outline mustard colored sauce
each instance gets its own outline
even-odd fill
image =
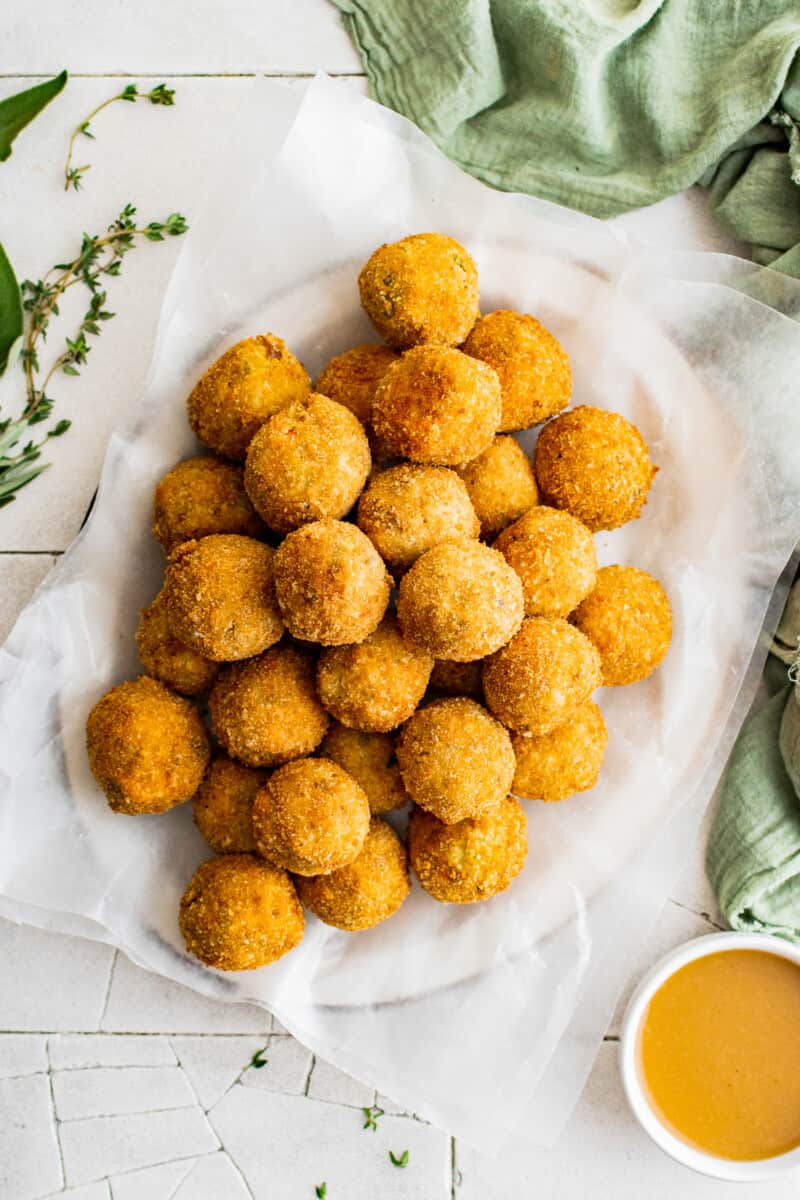
[[[718,951],[684,965],[658,989],[646,1010],[639,1033],[639,1072],[649,1104],[665,1126],[686,1143],[721,1158],[751,1162],[784,1153],[800,1145],[800,967],[772,953],[754,950]]]

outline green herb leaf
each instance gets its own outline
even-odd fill
[[[400,1157],[396,1157],[392,1151],[389,1151],[389,1156],[390,1160],[395,1167],[404,1168],[408,1165],[409,1159],[409,1151],[407,1148]]]
[[[384,1114],[384,1110],[376,1106],[362,1107],[365,1120],[363,1127],[365,1129],[377,1130],[377,1122]]]
[[[268,1058],[264,1057],[266,1052],[266,1046],[255,1053],[252,1058],[249,1065],[251,1068],[260,1069],[267,1065],[269,1061]]]
[[[20,288],[9,259],[0,244],[0,377],[3,373],[9,362],[21,348],[23,329],[23,312]]]
[[[325,1200],[327,1193],[327,1186],[325,1182],[324,1182],[316,1186],[315,1191],[316,1197],[320,1200]]]
[[[174,105],[175,90],[167,88],[166,83],[161,83],[152,89],[146,96],[152,104],[157,105],[170,106]]]
[[[28,123],[34,119],[51,100],[61,92],[67,82],[68,76],[66,71],[62,71],[58,76],[7,98],[0,102],[0,161],[5,161],[10,156],[14,139]]]

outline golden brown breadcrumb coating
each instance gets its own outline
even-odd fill
[[[467,662],[484,657],[507,643],[520,626],[524,608],[522,586],[518,577],[499,552],[477,542],[463,539],[438,545],[421,556],[404,576],[400,584],[397,613],[405,638],[436,658]]]
[[[209,764],[202,782],[194,798],[193,807],[194,822],[214,853],[251,852],[255,850],[252,826],[252,812],[255,795],[264,785],[268,777],[266,772],[246,767],[222,755],[218,755]]]
[[[402,781],[395,751],[395,741],[391,734],[360,732],[333,721],[319,749],[319,754],[332,760],[350,774],[363,789],[367,796],[372,814],[379,815],[402,807],[408,802],[409,798]]]
[[[421,808],[413,809],[409,823],[407,848],[411,867],[424,890],[436,900],[445,903],[469,903],[486,900],[506,889],[523,868],[527,854],[527,822],[525,813],[519,801],[510,796],[478,816],[447,825]]]
[[[437,346],[421,346],[407,352],[386,371],[376,391],[372,414],[373,431],[389,455],[435,465],[452,466],[461,465],[481,454],[491,443],[499,425],[501,410],[500,384],[496,374],[491,368],[455,349]]]
[[[200,441],[224,457],[243,460],[252,437],[264,422],[285,406],[308,395],[310,391],[310,379],[303,366],[287,348],[283,340],[268,333],[241,340],[222,354],[197,382],[187,401],[189,424]]]
[[[427,688],[433,665],[433,658],[404,639],[395,615],[389,613],[376,630],[361,643],[325,649],[320,655],[317,671],[317,689],[323,705],[342,724],[367,732],[387,732],[401,724],[415,711]]]
[[[597,555],[594,540],[589,529],[569,513],[541,505],[533,508],[501,533],[494,545],[518,575],[522,583],[526,616],[567,617],[594,586],[597,576]]]
[[[429,684],[431,692],[437,692],[455,696],[466,696],[481,702],[483,701],[482,671],[482,660],[463,663],[439,659],[435,661]]]
[[[562,801],[576,793],[593,788],[597,782],[609,735],[601,711],[595,703],[588,701],[572,712],[568,719],[546,734],[538,736],[512,735],[512,743],[516,757],[516,770],[511,791],[520,798],[550,802]]]
[[[589,640],[565,620],[533,617],[525,619],[515,637],[484,664],[483,681],[487,705],[503,724],[521,734],[544,735],[569,718],[578,707],[586,702],[601,682],[600,657]]]
[[[481,705],[465,697],[452,697],[433,702],[415,713],[401,730],[397,743],[397,755],[404,784],[413,801],[449,825],[476,815],[502,802],[510,790],[515,768],[515,759],[509,734]]]
[[[256,510],[270,528],[282,534],[317,519],[342,517],[353,507],[363,488],[371,468],[371,458],[367,436],[361,423],[347,408],[323,395],[313,394],[284,408],[263,425],[254,436],[248,449],[244,477],[246,491]]]
[[[293,883],[288,873],[250,854],[230,854],[204,862],[195,872],[180,903],[179,923],[188,951],[207,965],[225,971],[257,969],[276,961],[300,943],[304,930],[304,915]]]
[[[568,356],[556,338],[533,316],[508,310],[499,310],[480,317],[463,346],[464,352],[490,365],[499,375],[502,392],[502,416],[499,431],[510,431],[526,429],[543,421],[564,409],[569,402],[572,389],[572,374]]]
[[[397,353],[386,346],[378,345],[362,345],[353,348],[333,358],[320,373],[316,382],[315,390],[345,406],[369,429],[375,391],[386,370],[398,357]]]
[[[289,534],[275,553],[274,567],[276,593],[282,616],[290,633],[295,637],[325,645],[343,645],[361,641],[376,629],[388,606],[391,582],[383,562],[370,541],[356,526],[341,521],[325,520],[305,525]]]
[[[186,696],[195,696],[205,692],[211,687],[220,665],[200,655],[197,651],[186,646],[173,635],[169,622],[168,609],[161,591],[150,605],[141,611],[139,624],[135,636],[140,660],[146,673],[164,683],[175,691]]]
[[[153,532],[168,554],[184,541],[199,539],[211,534],[241,534],[254,537],[266,532],[245,491],[241,466],[210,455],[187,459],[177,464],[157,485],[154,493]]]
[[[299,875],[327,874],[352,862],[360,852],[369,829],[370,813],[366,794],[354,779],[334,762],[323,758],[307,758],[292,762],[274,772],[263,789],[256,795],[253,813],[253,829],[258,851],[267,859]]]
[[[464,340],[478,316],[479,291],[477,270],[474,261],[464,247],[450,237],[439,233],[422,233],[408,236],[396,242],[382,245],[370,257],[360,273],[358,282],[362,305],[381,337],[393,348],[403,349],[423,344],[455,346]]]
[[[625,685],[645,679],[661,664],[669,648],[672,635],[672,616],[669,600],[661,584],[646,572],[629,566],[613,565],[599,570],[595,588],[578,607],[572,618],[575,625],[589,638],[600,654],[603,682],[607,686]]]
[[[379,472],[371,479],[358,503],[358,525],[371,540],[391,571],[398,576],[408,569],[420,555],[443,541],[458,538],[477,538],[480,531],[479,523],[466,486],[453,471],[446,468],[404,463]]]
[[[181,544],[173,553],[168,563],[163,597],[170,627],[180,641],[214,662],[234,661],[251,657],[277,642],[283,633],[283,624],[274,591],[273,548],[249,538],[231,535],[215,535]]]
[[[529,459],[515,439],[510,436],[496,437],[486,450],[476,458],[457,470],[465,484],[480,524],[481,538],[490,542],[505,528],[538,503],[538,493],[532,466]]]
[[[534,468],[542,503],[571,512],[592,531],[611,530],[639,517],[657,470],[651,462],[647,446],[638,429],[619,414],[588,406],[581,406],[560,415],[546,425],[540,434],[534,451]]]
[[[197,709],[187,700],[175,694],[155,679],[142,676],[135,681],[127,681],[110,690],[92,708],[86,723],[87,754],[94,778],[105,794],[112,810],[126,814],[161,813],[191,799],[201,782],[210,754],[206,731]]]
[[[246,765],[254,767],[273,767],[310,753],[318,746],[327,729],[328,717],[317,696],[314,682],[315,664],[312,654],[293,645],[280,645],[253,659],[223,667],[209,697],[209,708],[213,732],[228,753]]]
[[[295,881],[299,897],[304,905],[326,924],[350,932],[372,928],[393,915],[409,894],[411,886],[405,847],[393,829],[383,821],[373,817],[361,851],[351,863],[328,874],[311,877],[297,876]]]

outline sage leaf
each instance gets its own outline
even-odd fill
[[[55,77],[0,101],[0,162],[7,160],[11,153],[13,141],[23,128],[40,113],[43,108],[64,88],[68,78],[66,69]]]
[[[2,245],[0,245],[0,377],[3,374],[9,362],[18,354],[22,344],[23,326],[23,313],[20,289],[14,271]]]

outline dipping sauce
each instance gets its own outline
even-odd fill
[[[656,1115],[672,1133],[698,1149],[722,1158],[743,1161],[759,1160],[783,1153],[800,1145],[800,966],[775,954],[754,950],[729,950],[700,957],[682,967],[657,990],[645,1012],[639,1034],[639,1068],[645,1094]]]

